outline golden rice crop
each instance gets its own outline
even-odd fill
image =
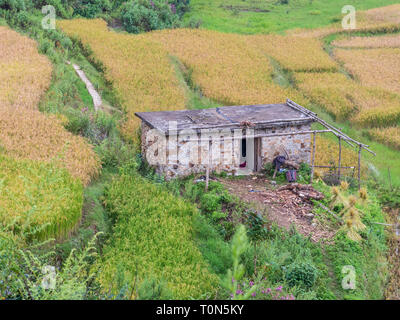
[[[59,166],[64,167],[75,177],[80,179],[84,185],[87,185],[92,177],[97,175],[99,170],[100,164],[99,160],[92,147],[84,138],[74,135],[66,130],[62,125],[61,121],[54,116],[47,116],[36,110],[5,108],[0,108],[0,146],[5,150],[7,155],[21,159],[25,159],[38,160],[48,162],[53,162]]]
[[[11,231],[15,235],[25,240],[29,240],[33,238],[42,239],[53,237],[57,238],[66,236],[76,225],[80,220],[83,200],[82,193],[82,185],[77,179],[73,179],[65,169],[61,169],[52,165],[30,160],[17,160],[0,155],[0,229]]]
[[[49,87],[52,69],[51,64],[46,57],[38,54],[36,43],[32,40],[4,27],[0,27],[0,147],[4,149],[7,155],[18,158],[54,162],[60,166],[67,168],[74,177],[80,178],[85,185],[89,183],[90,179],[98,173],[100,162],[89,143],[81,137],[75,136],[67,131],[63,126],[61,121],[54,116],[48,116],[39,112],[37,108],[41,95]]]
[[[386,128],[378,128],[370,129],[369,132],[370,136],[375,140],[382,143],[394,148],[400,150],[400,127],[390,127]]]
[[[333,46],[348,48],[400,48],[400,34],[395,34],[393,35],[378,36],[358,37],[351,37],[344,39],[332,41]]]
[[[294,78],[295,78],[298,87],[303,91],[314,101],[324,107],[327,111],[338,119],[346,119],[351,113],[355,111],[355,106],[349,98],[349,94],[355,91],[357,84],[349,79],[344,74],[336,73],[296,73]]]
[[[288,96],[300,103],[304,102],[304,98],[294,90],[281,87],[272,81],[273,69],[268,58],[259,50],[249,45],[246,41],[244,36],[207,30],[187,29],[177,29],[175,30],[164,30],[151,33],[147,36],[163,44],[170,54],[177,57],[191,72],[192,81],[200,87],[205,96],[226,104],[256,104],[284,102]]]
[[[5,27],[0,27],[0,107],[7,105],[13,105],[16,107],[35,109],[43,92],[47,89],[50,83],[52,67],[50,62],[45,56],[38,54],[36,42]]]
[[[350,119],[361,126],[371,127],[392,125],[400,120],[400,96],[379,88],[374,88],[362,86],[355,81],[346,77],[344,74],[336,73],[321,73],[317,74],[311,73],[296,73],[295,77],[298,87],[302,90],[314,101],[319,104],[339,120]]]
[[[317,134],[316,138],[315,165],[322,166],[338,166],[339,150],[338,140],[332,139],[320,134]],[[341,166],[350,167],[355,167],[355,170],[351,169],[342,169],[342,172],[347,173],[351,175],[352,173],[357,174],[358,156],[358,152],[343,143],[342,144]],[[315,168],[315,171],[321,173],[329,171],[329,168]],[[362,173],[365,168],[365,164],[362,164]],[[311,147],[313,143],[311,140]]]
[[[336,58],[344,62],[344,66],[348,70],[356,77],[360,80],[361,84],[372,87],[377,86],[396,93],[400,94],[400,49],[395,48],[391,49],[372,49],[368,50],[358,49],[351,50],[341,49],[337,49],[333,52]]]
[[[70,36],[77,38],[92,50],[94,59],[100,61],[105,67],[105,77],[112,82],[123,101],[124,106],[128,114],[128,120],[125,126],[125,133],[132,137],[135,130],[138,126],[139,120],[134,116],[134,112],[165,110],[176,110],[185,108],[185,100],[184,91],[180,86],[173,67],[170,63],[168,54],[161,45],[146,37],[125,34],[108,31],[106,23],[102,20],[94,20],[77,19],[73,20],[58,21],[58,26]]]
[[[295,71],[333,71],[337,70],[337,65],[324,50],[320,40],[311,38],[303,38],[292,36],[268,35],[257,35],[246,37],[247,42],[278,61],[284,69]]]

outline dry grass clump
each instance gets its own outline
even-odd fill
[[[312,71],[316,72],[327,71],[333,71],[337,70],[337,65],[324,50],[320,40],[311,38],[304,38],[292,36],[268,35],[256,35],[252,36],[246,37],[247,42],[264,53],[270,56],[279,62],[282,66],[285,69],[293,71]]]
[[[80,220],[83,200],[83,194],[82,184],[71,176],[65,169],[61,169],[51,165],[29,160],[17,160],[0,155],[0,229],[10,231],[16,236],[26,241],[33,239],[46,239],[50,237],[60,238],[67,236]]]
[[[228,105],[245,104],[275,103],[285,101],[287,97],[292,97],[300,103],[304,101],[304,97],[293,89],[286,89],[273,82],[272,77],[273,69],[267,56],[247,42],[245,36],[206,30],[178,29],[176,30],[166,30],[154,32],[148,35],[152,39],[163,44],[170,54],[177,57],[190,71],[191,80],[196,86],[200,87],[204,95]]]
[[[368,50],[358,49],[353,50],[337,49],[334,52],[335,57],[343,62],[346,69],[350,71],[353,75],[359,79],[362,85],[371,86],[377,86],[396,93],[400,94],[400,49],[395,48],[393,49],[372,49]]]
[[[335,46],[345,48],[400,48],[400,34],[396,34],[392,35],[379,36],[357,37],[352,37],[334,41],[331,43]]]
[[[184,91],[180,86],[173,67],[169,61],[168,54],[164,48],[149,37],[124,34],[108,31],[106,22],[102,20],[75,19],[71,20],[58,21],[58,26],[70,36],[77,38],[86,46],[90,47],[94,59],[101,62],[105,68],[105,77],[112,82],[123,101],[124,107],[128,114],[128,120],[125,126],[125,133],[132,138],[137,127],[140,121],[134,116],[134,112],[147,111],[170,110],[184,109],[185,105]]]
[[[84,138],[74,135],[66,130],[62,125],[61,121],[54,116],[47,116],[36,110],[22,109],[0,108],[0,147],[5,150],[6,154],[15,158],[37,160],[54,163],[61,167],[65,168],[75,177],[80,179],[84,185],[88,184],[91,178],[97,175],[100,167],[100,162],[92,147]]]
[[[41,55],[37,52],[37,46],[36,42],[8,28],[0,26],[0,107],[11,105],[21,108],[37,109],[36,108],[42,94],[48,87],[50,83],[52,68],[50,61],[45,56]]]
[[[370,136],[375,140],[382,143],[394,148],[400,150],[400,127],[390,127],[386,128],[378,128],[370,129],[369,132]]]

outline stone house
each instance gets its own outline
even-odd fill
[[[278,104],[231,106],[198,110],[163,111],[155,112],[139,112],[134,114],[141,119],[141,145],[143,158],[160,173],[168,178],[180,176],[185,176],[195,173],[205,172],[208,166],[210,171],[225,171],[234,175],[250,173],[260,171],[267,162],[271,162],[277,155],[287,155],[291,161],[309,163],[311,156],[311,124],[316,120],[309,115],[310,111],[288,100],[286,103]]]

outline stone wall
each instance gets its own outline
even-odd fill
[[[241,139],[231,139],[235,136],[241,136],[242,130],[220,130],[217,132],[205,134],[191,130],[181,133],[177,136],[164,137],[160,132],[150,128],[150,127],[142,121],[142,153],[147,162],[156,169],[157,173],[163,175],[168,179],[178,176],[187,176],[191,174],[205,172],[210,159],[208,149],[211,148],[211,171],[219,172],[223,171],[234,174],[236,173],[239,167]],[[262,138],[261,147],[261,157],[263,164],[270,162],[278,155],[284,155],[283,151],[284,149],[288,152],[290,159],[299,162],[310,162],[310,135],[297,135],[295,136],[286,136],[266,137]],[[282,127],[257,130],[252,132],[248,132],[248,134],[269,134],[283,132],[289,132],[310,130],[310,125]],[[211,136],[213,143],[209,146],[208,136]],[[219,138],[223,137],[223,141],[214,138]]]
[[[261,153],[263,164],[270,162],[278,155],[285,155],[284,150],[288,153],[290,160],[294,161],[298,163],[304,162],[309,163],[311,156],[311,134],[302,134],[304,135],[284,136],[266,137],[262,138],[261,149]],[[268,134],[288,132],[311,131],[311,124],[307,124],[309,125],[294,126],[266,129],[261,131]]]

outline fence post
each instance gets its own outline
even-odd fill
[[[340,136],[338,137],[339,141],[339,153],[338,168],[338,176],[340,182],[341,174],[341,150],[342,152],[341,143],[341,138]]]
[[[314,130],[313,135],[313,142],[312,159],[311,171],[310,180],[310,184],[312,184],[313,180],[314,171],[315,157],[316,141],[316,133]]]
[[[210,169],[211,165],[211,161],[212,157],[211,156],[212,145],[212,141],[210,138],[208,146],[208,162],[206,170],[206,180],[205,189],[206,193],[208,191],[209,181]]]

